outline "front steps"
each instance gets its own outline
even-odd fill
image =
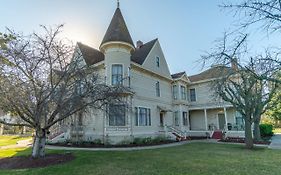
[[[211,137],[213,139],[222,139],[223,137],[223,132],[221,130],[218,130],[214,131]]]

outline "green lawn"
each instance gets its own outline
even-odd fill
[[[115,151],[109,152],[100,151],[96,152],[82,151],[72,151],[77,158],[73,161],[65,164],[53,166],[45,168],[14,170],[0,170],[0,174],[7,175],[48,175],[52,174],[65,175],[69,175],[73,174],[78,175],[103,175],[132,175],[160,174],[169,175],[175,174],[202,175],[241,175],[278,175],[281,171],[281,151],[262,148],[251,150],[246,150],[243,146],[237,145],[232,145],[201,143],[193,143],[185,145],[169,148],[150,150],[119,152]],[[30,154],[30,149],[18,153],[17,155]],[[47,151],[52,152],[64,152],[62,151]]]
[[[13,145],[17,143],[17,141],[29,139],[31,137],[23,137],[15,135],[16,136],[6,135],[0,135],[0,146],[2,146]]]
[[[273,131],[275,133],[281,133],[281,128],[274,128]]]

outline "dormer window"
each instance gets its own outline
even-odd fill
[[[157,55],[156,57],[156,66],[159,67],[160,67],[160,59]]]

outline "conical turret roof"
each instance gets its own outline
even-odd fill
[[[129,32],[122,14],[120,8],[118,7],[115,12],[108,28],[102,41],[101,46],[105,43],[113,41],[118,41],[125,42],[133,46],[134,46],[132,39]]]

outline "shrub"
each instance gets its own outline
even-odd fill
[[[101,145],[102,144],[102,140],[100,139],[95,139],[95,141],[94,139],[92,143],[97,145]]]
[[[139,145],[143,144],[143,139],[141,138],[134,138],[133,143],[137,145]]]
[[[260,126],[260,132],[262,137],[271,136],[273,135],[273,125],[271,124],[262,124],[258,125]]]

